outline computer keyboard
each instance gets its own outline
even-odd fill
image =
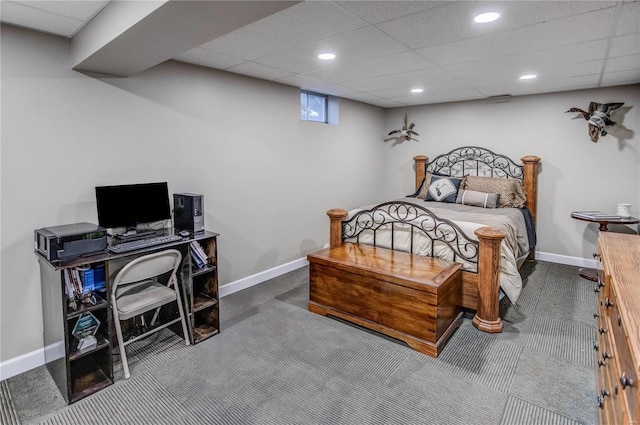
[[[182,237],[175,235],[164,235],[155,237],[139,239],[133,241],[125,242],[109,246],[109,251],[116,253],[122,253],[155,246],[169,243],[182,240]]]

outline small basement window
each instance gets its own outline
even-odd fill
[[[304,121],[310,121],[327,123],[328,121],[327,117],[328,97],[329,96],[305,91],[301,91],[300,96],[300,119]]]

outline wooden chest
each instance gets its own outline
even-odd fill
[[[307,255],[310,265],[310,279],[309,310],[318,314],[334,316],[403,341],[415,350],[434,357],[438,355],[449,337],[462,321],[461,294],[461,264],[362,244],[342,243],[344,244]]]

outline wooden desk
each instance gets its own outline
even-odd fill
[[[80,258],[51,262],[37,252],[40,268],[43,315],[43,328],[46,366],[68,404],[73,403],[112,384],[114,380],[113,373],[112,349],[114,338],[111,304],[111,283],[120,269],[135,258],[146,254],[171,248],[180,251],[183,257],[178,279],[190,334],[185,336],[195,343],[219,333],[219,303],[217,259],[217,233],[205,232],[170,243],[118,254],[106,251]],[[81,266],[104,269],[106,290],[102,292],[97,292],[95,305],[78,303],[76,310],[68,305],[65,289],[65,271]],[[71,334],[74,327],[84,313],[90,313],[101,322],[96,334],[97,346],[78,350],[78,340]],[[208,266],[198,269],[191,258],[192,241],[198,242],[208,256]],[[167,233],[173,230],[165,230],[158,233]]]

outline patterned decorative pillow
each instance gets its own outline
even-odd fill
[[[486,208],[496,208],[498,204],[499,195],[494,193],[487,193],[469,190],[459,189],[456,202],[459,204],[471,206],[476,206]]]
[[[435,201],[440,202],[455,203],[457,195],[462,179],[451,177],[444,177],[432,175],[430,181],[425,200],[428,201]]]
[[[471,176],[466,176],[462,185],[462,189],[488,193],[495,193],[499,195],[498,206],[500,208],[506,207],[519,208],[525,205],[526,199],[526,195],[521,180],[509,178],[500,178]]]
[[[421,185],[417,192],[416,191],[415,197],[421,199],[425,200],[428,191],[431,180],[432,174],[430,173],[426,173]]]

